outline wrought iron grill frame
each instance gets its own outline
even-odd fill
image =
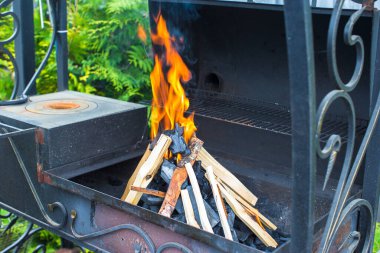
[[[352,81],[347,84],[342,82],[336,67],[335,43],[337,35],[337,30],[344,0],[337,0],[331,18],[328,44],[329,66],[331,73],[339,88],[330,92],[317,108],[316,100],[313,38],[311,8],[308,0],[285,0],[284,5],[284,13],[286,26],[291,93],[292,137],[293,200],[291,252],[311,252],[313,243],[315,180],[317,156],[323,159],[329,159],[329,165],[326,171],[326,180],[334,166],[335,159],[341,147],[342,139],[339,135],[334,134],[330,136],[324,147],[320,146],[320,130],[324,122],[324,117],[330,106],[336,99],[343,99],[351,112],[348,119],[351,133],[355,125],[355,114],[349,93],[356,85],[361,75],[363,60],[363,50],[372,50],[371,67],[371,109],[372,115],[364,138],[357,155],[349,147],[346,152],[346,162],[342,171],[342,175],[320,247],[319,252],[327,252],[334,234],[345,216],[361,207],[366,210],[366,214],[361,215],[362,224],[359,230],[352,232],[348,242],[352,250],[359,246],[366,251],[371,247],[371,237],[374,233],[375,225],[374,219],[378,211],[380,191],[380,160],[376,157],[380,150],[380,127],[377,123],[380,109],[380,50],[379,46],[380,18],[380,12],[372,8],[373,1],[355,1],[363,4],[363,8],[353,13],[346,26],[345,39],[347,44],[357,48],[357,66],[354,72]],[[15,3],[15,10],[7,14],[12,16],[15,20],[15,34],[7,40],[0,42],[0,47],[16,39],[16,47],[17,57],[9,56],[12,60],[16,70],[17,82],[21,83],[20,87],[25,88],[27,81],[32,79],[35,72],[30,72],[30,66],[34,66],[34,48],[30,47],[33,36],[33,24],[30,20],[32,14],[32,7],[29,1],[3,0],[0,6]],[[54,10],[57,15],[57,56],[58,86],[59,90],[66,90],[68,86],[67,18],[66,1],[60,0],[54,0]],[[352,34],[352,29],[357,21],[366,9],[372,12],[373,22],[372,49],[364,49],[360,37]],[[366,153],[366,159],[362,198],[353,200],[347,204],[347,196]],[[71,223],[71,234],[63,233],[66,237],[79,240],[95,236],[100,236],[119,229],[123,229],[125,225],[121,225],[83,237],[75,232],[74,225],[76,214],[72,212]],[[43,226],[54,228],[54,221],[49,220],[48,216],[42,206],[41,210],[50,225],[44,222],[39,222]],[[352,146],[356,135],[352,134],[348,138],[347,145]],[[361,240],[360,234],[366,233],[365,241]],[[177,245],[163,245],[162,247],[181,247]],[[11,211],[16,211],[6,205],[0,204]],[[12,136],[7,135],[8,139],[12,141]],[[63,212],[65,218],[69,218],[67,214]],[[32,220],[27,214],[21,214]],[[355,161],[352,166],[351,158]],[[13,97],[17,96],[15,91]],[[64,206],[60,209],[66,210]]]

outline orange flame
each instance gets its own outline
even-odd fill
[[[140,24],[138,25],[137,34],[138,38],[143,42],[146,43],[147,37],[146,33],[142,25]]]
[[[173,129],[177,123],[184,128],[184,138],[187,143],[196,131],[196,127],[193,120],[194,116],[193,114],[187,117],[183,116],[189,107],[189,100],[186,96],[184,89],[181,82],[187,82],[191,80],[191,73],[172,43],[177,40],[171,36],[167,28],[166,22],[160,14],[157,20],[157,34],[151,34],[153,45],[164,47],[164,52],[160,58],[156,53],[154,58],[155,66],[150,76],[151,80],[153,96],[151,114],[151,139],[155,138],[160,130],[166,130]]]

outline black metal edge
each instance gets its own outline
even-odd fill
[[[314,139],[315,133],[315,107],[316,109],[315,94],[314,52],[313,45],[313,31],[311,9],[307,0],[303,1],[286,0],[284,7],[286,33],[287,39],[291,101],[292,129],[292,172],[293,178],[292,201],[292,225],[291,229],[292,233],[291,252],[312,252],[313,239],[314,217],[316,164],[315,143]]]
[[[57,1],[56,12],[57,10],[57,26],[58,30],[57,32],[56,53],[57,71],[58,81],[57,85],[59,91],[68,90],[68,76],[69,78],[68,69],[68,54],[67,23],[67,1]]]
[[[190,4],[210,6],[216,6],[234,8],[232,7],[241,8],[252,9],[272,11],[276,11],[283,12],[284,10],[284,5],[268,4],[264,3],[246,2],[237,2],[221,0],[148,0],[154,2],[164,3],[183,4]],[[318,14],[331,15],[332,11],[332,8],[326,8],[312,7],[310,6],[312,14]],[[341,12],[343,16],[349,16],[357,10],[354,10],[345,9]],[[365,16],[371,17],[373,12],[366,12],[362,15]]]
[[[15,40],[15,50],[16,60],[18,67],[19,73],[18,78],[19,78],[18,82],[20,86],[19,86],[17,91],[17,95],[21,95],[26,85],[32,77],[34,73],[35,69],[35,54],[34,31],[34,22],[33,17],[34,15],[33,10],[34,10],[32,1],[19,1],[14,1],[14,11],[20,20],[19,33]],[[37,92],[35,86],[31,92],[34,94]]]
[[[379,157],[380,149],[380,125],[378,124],[374,131],[374,135],[369,145],[366,157],[363,184],[363,198],[369,201],[373,209],[373,214],[375,220],[379,210],[380,188],[380,161]],[[370,112],[372,113],[374,109],[377,97],[380,92],[380,48],[379,44],[380,34],[380,13],[378,10],[374,10],[373,26],[372,33],[371,63],[371,99]],[[376,222],[373,222],[371,229],[371,234],[375,234]],[[364,220],[368,217],[361,217],[361,223],[365,224]],[[369,249],[373,249],[373,239],[372,241]],[[360,229],[361,233],[365,232],[364,227]]]
[[[46,170],[45,171],[50,173],[56,176],[61,177],[65,179],[69,179],[80,175],[106,167],[114,165],[118,163],[126,161],[130,159],[136,158],[142,155],[146,147],[143,144],[142,148],[135,150],[130,151],[130,147],[125,147],[121,148],[116,151],[111,152],[98,156],[92,157],[85,159],[69,164],[55,168]]]

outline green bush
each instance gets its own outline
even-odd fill
[[[374,241],[374,245],[373,252],[376,253],[380,251],[380,223],[377,223],[375,235]]]
[[[149,75],[152,69],[151,48],[149,41],[143,42],[137,37],[137,30],[139,26],[149,31],[149,23],[147,2],[143,0],[69,0],[68,5],[68,36],[69,58],[69,89],[77,91],[105,96],[130,101],[136,101],[150,97],[150,84]],[[41,28],[39,22],[40,17],[37,8],[35,14],[35,40],[37,65],[42,59],[50,43],[51,31],[49,22],[45,21],[45,29]],[[37,82],[38,93],[42,94],[56,91],[57,78],[55,53],[53,54]],[[12,88],[12,75],[8,74],[13,70],[8,62],[0,59],[0,76],[2,81],[0,89],[0,99],[9,98]],[[4,34],[10,34],[12,30],[11,20],[5,20],[9,24],[0,30],[0,38],[4,38]],[[8,45],[9,50],[13,50],[13,45]],[[47,21],[47,13],[45,19]]]

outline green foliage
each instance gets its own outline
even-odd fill
[[[0,49],[0,100],[8,99],[11,95],[13,87],[13,67],[8,57],[4,53],[3,55]],[[10,18],[0,19],[0,41],[11,37],[12,33],[13,20]],[[11,52],[14,56],[14,47],[12,42],[11,44],[4,47]]]
[[[149,41],[143,42],[137,37],[138,26],[142,27],[148,32],[149,24],[147,2],[143,0],[69,0],[68,5],[68,35],[69,57],[69,88],[73,90],[131,101],[136,101],[150,98],[150,80],[149,75],[152,69],[151,48]],[[49,21],[45,21],[45,29],[40,28],[40,16],[36,8],[35,13],[35,31],[36,61],[38,65],[43,58],[49,45],[51,37],[51,29]],[[37,82],[37,91],[42,94],[56,91],[57,78],[55,53],[53,53]],[[12,88],[12,68],[8,62],[0,59],[0,99],[9,98]],[[0,29],[0,39],[12,33],[12,19],[0,22],[8,22],[4,29]],[[48,20],[47,10],[45,5],[45,20]],[[9,45],[10,50],[13,51],[13,45]]]
[[[380,251],[380,223],[377,223],[376,228],[375,236],[374,241],[374,245],[373,252],[376,253]]]

